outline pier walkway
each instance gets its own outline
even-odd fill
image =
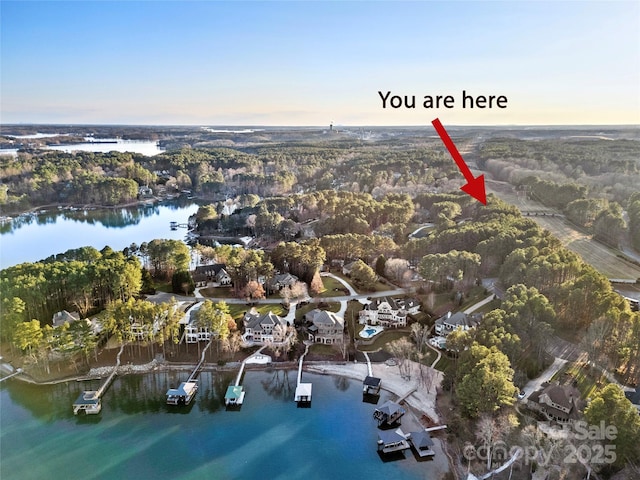
[[[299,403],[310,403],[312,394],[312,383],[302,383],[302,371],[304,358],[308,352],[310,347],[310,343],[306,343],[305,353],[300,357],[299,361],[299,365],[297,379],[297,384],[295,394],[295,401]]]
[[[213,337],[211,337],[201,354],[200,362],[194,368],[187,381],[180,384],[178,388],[170,388],[166,393],[166,403],[169,405],[189,405],[197,393],[198,387],[197,378],[204,366],[206,353],[213,341]]]
[[[192,372],[190,376],[187,381],[187,382],[191,382],[195,380],[201,371],[204,365],[205,359],[205,355],[207,351],[211,345],[213,341],[213,335],[203,350],[201,354],[201,359]]]
[[[399,404],[400,404],[404,401],[412,394],[417,390],[417,387],[415,387],[410,390],[404,395],[395,402]]]
[[[0,378],[0,382],[1,382],[8,379],[20,374],[24,372],[23,371],[20,367],[16,371],[6,376],[7,377]]]
[[[266,344],[253,354],[242,361],[240,368],[234,383],[228,387],[225,396],[225,405],[228,407],[241,406],[243,402],[246,393],[241,385],[241,381],[244,370],[247,363],[251,363],[251,359],[261,356],[261,352],[266,348]]]

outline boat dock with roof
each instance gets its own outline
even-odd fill
[[[112,372],[102,385],[97,391],[83,391],[72,405],[74,414],[75,415],[83,411],[87,414],[96,414],[100,413],[102,407],[101,404],[101,398],[104,393],[111,384],[117,372],[117,370],[120,364],[120,358],[124,348],[124,343],[117,355],[116,364]]]
[[[403,431],[399,428],[395,430],[382,430],[378,432],[378,451],[385,453],[391,453],[403,451],[410,448],[407,438]]]
[[[213,340],[213,336],[203,350],[201,355],[201,359],[192,372],[187,381],[180,384],[178,388],[170,388],[166,393],[166,403],[169,405],[189,405],[197,393],[198,387],[198,382],[197,378],[203,368],[205,361],[205,355]]]
[[[263,346],[253,354],[245,359],[241,364],[241,366],[234,383],[228,387],[225,396],[225,404],[227,408],[242,406],[245,396],[245,392],[244,387],[240,384],[244,370],[247,363],[270,363],[271,359],[269,356],[263,355],[261,353],[265,346]]]
[[[379,427],[385,424],[390,426],[396,423],[400,423],[401,417],[407,412],[404,408],[397,403],[392,401],[387,401],[375,410],[373,416],[378,422]]]

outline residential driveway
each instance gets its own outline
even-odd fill
[[[556,357],[551,365],[543,372],[536,378],[529,381],[523,388],[525,392],[525,399],[529,397],[530,394],[540,389],[542,384],[542,383],[550,381],[551,377],[561,369],[567,362],[567,360],[557,357]]]
[[[494,295],[492,294],[486,298],[479,302],[473,305],[466,309],[463,313],[468,314],[472,313],[473,312],[482,307],[490,302],[494,299]]]

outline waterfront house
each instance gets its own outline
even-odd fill
[[[553,421],[562,424],[571,424],[581,417],[580,410],[584,407],[584,403],[581,399],[580,393],[575,387],[568,385],[559,385],[556,381],[553,384],[543,383],[542,388],[530,394],[528,398],[528,405],[529,407],[542,413],[549,421]]]
[[[185,317],[186,322],[185,325],[184,336],[186,343],[196,343],[200,341],[209,341],[212,336],[216,335],[215,332],[210,331],[209,327],[207,326],[200,325],[197,320],[197,309],[192,308],[192,309],[188,311]]]
[[[392,401],[387,401],[375,410],[373,416],[378,422],[379,427],[384,424],[391,425],[395,423],[400,421],[401,417],[406,413],[406,410],[398,404]]]
[[[453,313],[450,312],[436,320],[434,328],[436,335],[445,336],[458,328],[466,331],[477,326],[481,319],[481,315],[468,314],[461,312]]]
[[[254,308],[251,311],[245,314],[243,320],[245,332],[243,336],[244,340],[252,343],[256,345],[263,345],[271,343],[279,344],[283,343],[288,343],[287,330],[288,325],[287,321],[270,311],[265,314],[260,314]]]
[[[316,309],[306,313],[305,318],[309,325],[307,329],[309,340],[315,343],[330,344],[342,344],[344,341],[344,319],[332,312]]]
[[[398,301],[391,297],[384,297],[374,299],[359,312],[359,323],[367,325],[379,325],[388,328],[400,328],[407,326],[407,316],[408,312],[404,306],[404,301]]]

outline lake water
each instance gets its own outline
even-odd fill
[[[106,153],[111,151],[139,153],[148,156],[153,156],[166,151],[158,146],[157,142],[153,141],[122,140],[122,139],[112,140],[116,143],[100,143],[100,139],[95,139],[97,141],[70,145],[55,145],[47,146],[46,149],[61,151],[69,153],[75,151],[88,151],[93,152]]]
[[[296,380],[296,371],[247,371],[243,380],[246,391],[245,403],[239,411],[226,411],[223,406],[224,393],[234,374],[201,373],[198,395],[190,407],[167,407],[163,401],[166,390],[184,380],[187,374],[175,372],[118,377],[103,397],[103,411],[97,416],[73,416],[71,405],[81,391],[98,384],[71,382],[54,386],[32,386],[12,379],[0,385],[0,477],[4,480],[44,479],[59,478],[67,480],[112,479],[265,479],[304,480],[342,478],[367,479],[437,479],[449,469],[439,441],[434,437],[436,454],[433,460],[418,462],[409,450],[401,459],[384,462],[377,452],[377,427],[372,415],[376,406],[362,402],[361,383],[343,378],[303,373],[303,380],[313,382],[313,401],[310,408],[297,408],[293,398]],[[378,404],[390,397],[384,391]]]
[[[107,245],[116,250],[121,250],[134,242],[138,244],[158,238],[183,240],[187,232],[186,228],[170,229],[170,222],[175,221],[181,224],[186,224],[189,216],[197,212],[198,205],[191,200],[182,198],[150,205],[142,205],[138,207],[94,210],[61,211],[57,210],[38,214],[27,214],[0,224],[0,268],[4,268],[24,262],[34,262],[73,248],[92,246],[99,250]]]
[[[166,151],[160,147],[156,141],[146,141],[113,139],[96,139],[93,141],[69,145],[51,145],[43,148],[50,150],[55,150],[69,153],[75,151],[84,151],[102,153],[106,153],[112,151],[137,153],[148,156],[153,156]],[[17,156],[17,149],[13,148],[0,149],[0,155],[8,155]],[[52,135],[42,134],[35,134],[30,136],[15,137],[24,139],[33,138],[44,138]],[[113,140],[107,143],[100,143],[106,140]]]

